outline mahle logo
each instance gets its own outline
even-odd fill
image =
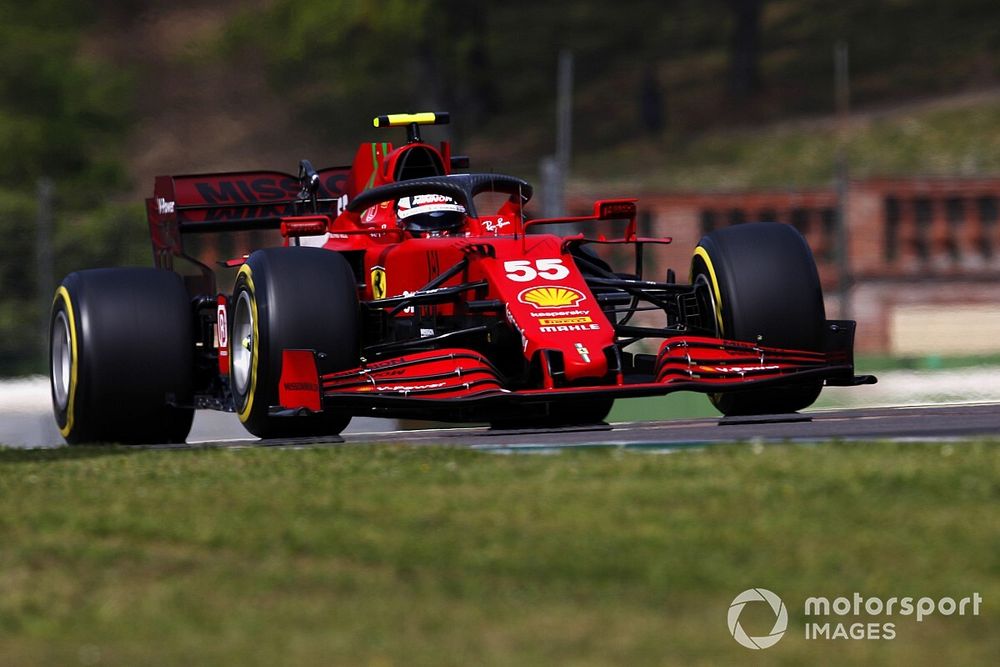
[[[760,588],[753,588],[740,593],[732,602],[728,612],[728,625],[733,638],[740,644],[749,649],[766,649],[777,643],[785,633],[788,623],[788,616],[786,608],[781,598],[769,590]],[[740,615],[748,602],[765,602],[770,606],[776,617],[775,623],[768,635],[752,637],[745,632],[739,621]]]

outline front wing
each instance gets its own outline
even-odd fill
[[[502,375],[483,354],[470,349],[450,348],[412,353],[363,365],[348,371],[319,375],[314,350],[285,350],[279,389],[279,406],[272,407],[272,414],[293,416],[330,409],[362,414],[462,421],[500,418],[546,410],[549,404],[601,398],[623,398],[663,395],[677,391],[710,393],[751,390],[771,385],[820,380],[829,385],[845,386],[875,383],[874,376],[855,376],[853,364],[853,322],[830,322],[826,352],[788,350],[714,338],[691,336],[670,338],[661,345],[650,373],[622,371],[611,381],[605,380],[587,384],[511,390],[505,386]]]

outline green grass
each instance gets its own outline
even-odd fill
[[[608,419],[608,423],[677,419],[688,419],[706,417],[721,417],[719,411],[714,408],[705,394],[691,392],[677,392],[663,396],[659,396],[616,400]]]
[[[855,368],[861,373],[871,373],[879,371],[902,370],[947,370],[963,368],[994,366],[1000,366],[1000,355],[932,355],[917,357],[896,357],[881,355],[862,355],[855,358]]]
[[[608,422],[621,422],[712,417],[721,417],[719,411],[714,408],[704,394],[689,392],[678,392],[664,396],[617,400],[609,417]],[[861,355],[855,358],[855,371],[860,374],[879,374],[887,371],[906,370],[934,371],[964,368],[1000,366],[1000,355],[943,356],[935,355],[920,357],[896,357],[885,355]],[[821,395],[815,406],[821,408],[844,407],[844,403],[828,391]],[[864,391],[863,387],[852,391],[860,392],[859,397]],[[974,388],[970,388],[971,393],[975,394]]]
[[[664,455],[608,449],[547,456],[501,456],[462,449],[359,446],[321,448],[169,451],[92,450],[0,451],[0,654],[3,664],[231,664],[488,665],[723,664],[752,659],[781,664],[852,661],[879,664],[986,664],[1000,652],[1000,555],[996,508],[1000,498],[1000,441],[940,445],[838,444],[811,447],[735,445]],[[895,641],[804,641],[802,603],[807,595],[850,595],[854,590],[869,595],[983,596],[986,602],[980,617],[899,618]],[[791,618],[789,633],[775,648],[750,655],[727,635],[726,609],[736,594],[753,585],[769,588],[785,598]],[[768,623],[750,614],[747,629],[763,633]]]
[[[834,159],[839,141],[837,127],[831,120],[805,122],[782,122],[767,126],[693,134],[675,130],[653,140],[624,142],[615,148],[598,154],[582,154],[574,164],[574,176],[581,190],[609,189],[633,192],[637,187],[654,191],[695,189],[794,188],[829,186],[834,176]],[[884,176],[913,176],[972,177],[1000,174],[1000,101],[995,96],[956,105],[951,108],[918,107],[854,118],[845,137],[851,177],[857,179]]]

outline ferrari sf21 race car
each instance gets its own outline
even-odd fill
[[[678,281],[672,269],[660,281],[643,276],[644,249],[671,240],[638,236],[635,199],[600,199],[589,215],[532,219],[525,212],[533,187],[521,178],[494,173],[468,173],[468,158],[452,155],[448,141],[435,146],[421,140],[420,125],[447,122],[447,113],[380,115],[374,127],[405,127],[408,141],[398,146],[383,142],[363,143],[350,166],[316,169],[303,159],[297,175],[266,171],[158,177],[147,207],[155,267],[82,270],[66,276],[55,295],[50,324],[52,397],[57,424],[67,442],[169,443],[185,441],[196,409],[232,410],[249,432],[263,438],[338,434],[357,415],[538,427],[602,422],[617,398],[648,396],[683,390],[705,393],[723,415],[789,413],[811,406],[824,386],[873,383],[871,376],[854,376],[853,358],[854,321],[827,321],[817,270],[807,242],[791,225],[760,222],[711,231],[694,247],[688,282]],[[627,249],[634,256],[626,270],[613,268],[606,256]]]

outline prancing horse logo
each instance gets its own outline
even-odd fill
[[[386,272],[384,267],[380,266],[373,266],[370,272],[372,291],[373,298],[377,300],[385,298],[387,293],[386,280]]]

